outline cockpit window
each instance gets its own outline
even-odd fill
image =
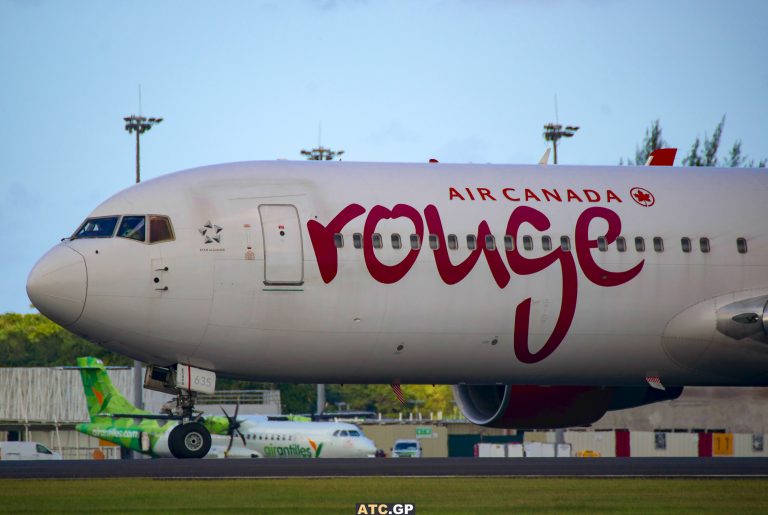
[[[118,229],[117,236],[143,242],[145,239],[145,216],[124,216]]]
[[[348,436],[348,432],[346,430],[342,430],[339,432],[339,436],[342,437],[346,437]]]
[[[169,218],[164,216],[151,215],[149,216],[150,230],[150,243],[155,243],[165,241],[173,240],[174,238],[173,232]]]
[[[360,437],[361,435],[359,431],[355,430],[349,430],[349,436],[354,437]]]
[[[72,239],[99,238],[108,238],[113,236],[118,219],[117,215],[108,217],[100,217],[90,218],[85,221],[72,237]]]

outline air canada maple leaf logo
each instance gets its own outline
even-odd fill
[[[652,193],[648,190],[643,188],[637,187],[631,188],[630,194],[633,200],[638,204],[644,207],[650,207],[655,204],[655,198]]]
[[[204,244],[221,243],[221,233],[223,228],[218,226],[214,224],[209,220],[204,226],[198,229],[200,233],[205,239]]]

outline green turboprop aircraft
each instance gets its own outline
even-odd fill
[[[233,417],[209,415],[181,424],[181,417],[152,413],[135,407],[114,387],[101,360],[91,357],[82,357],[77,360],[85,393],[90,422],[78,424],[75,428],[81,432],[119,445],[125,448],[156,457],[198,458],[207,457],[304,457],[308,458],[329,457],[373,457],[376,452],[375,444],[354,424],[338,422],[302,422],[287,420],[274,421],[263,415],[254,415],[237,418],[237,409]],[[243,445],[233,445],[236,435],[241,439]]]

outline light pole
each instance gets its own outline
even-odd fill
[[[344,154],[344,150],[335,151],[329,148],[325,148],[318,142],[318,147],[308,150],[301,149],[300,154],[310,160],[316,160],[320,161],[325,160],[332,160],[336,157]],[[318,416],[322,414],[325,408],[326,400],[325,384],[317,384],[317,392],[316,413]]]
[[[544,126],[544,131],[543,136],[546,141],[553,141],[554,164],[558,164],[557,155],[557,143],[560,138],[564,137],[568,138],[572,137],[579,128],[578,126],[567,126],[564,128],[560,123],[549,123]]]
[[[136,133],[136,183],[140,183],[140,135],[151,129],[154,125],[163,121],[163,118],[155,118],[153,117],[147,118],[140,115],[131,115],[123,118],[125,122],[125,130],[129,132],[129,134]]]
[[[300,153],[302,156],[306,156],[307,160],[333,160],[335,157],[343,155],[345,151],[344,150],[334,151],[329,148],[326,148],[321,145],[317,145],[319,146],[310,150],[301,150]]]
[[[140,183],[140,135],[149,130],[155,125],[163,121],[163,118],[148,118],[138,115],[132,115],[122,118],[125,122],[125,129],[129,134],[136,133],[136,183]],[[143,409],[144,405],[143,400],[143,394],[142,361],[134,360],[134,372],[133,376],[134,382],[134,403],[139,409]]]

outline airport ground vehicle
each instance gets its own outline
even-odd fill
[[[422,448],[418,440],[414,439],[399,439],[395,441],[391,451],[391,457],[396,458],[420,458],[422,453]]]
[[[588,458],[592,458],[601,457],[601,453],[597,451],[591,450],[585,449],[587,450],[583,450],[576,452],[575,456],[577,457]]]
[[[61,460],[62,456],[57,452],[52,451],[45,446],[36,442],[20,441],[14,442],[0,442],[0,460]]]

